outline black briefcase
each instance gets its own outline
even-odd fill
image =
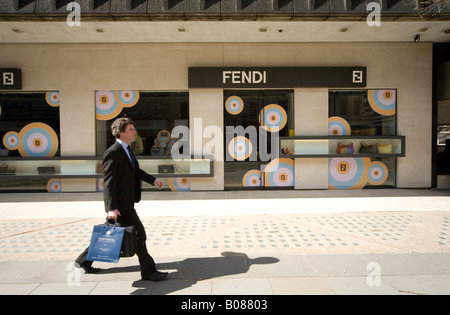
[[[137,229],[133,226],[124,224],[116,223],[116,226],[125,228],[120,255],[120,257],[132,257],[136,254],[137,248]],[[109,226],[113,226],[115,222],[108,221],[107,225]]]

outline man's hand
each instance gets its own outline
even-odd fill
[[[158,185],[158,187],[160,191],[164,186],[164,184],[161,180],[157,179],[157,181],[156,179],[154,183],[157,187]]]
[[[119,211],[117,210],[111,210],[113,211],[108,211],[108,219],[117,220],[118,216],[120,216],[121,215]]]

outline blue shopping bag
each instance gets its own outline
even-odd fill
[[[102,225],[98,225],[94,226],[90,244],[87,257],[87,260],[92,261],[99,261],[104,262],[117,263],[119,259],[125,228],[117,227],[115,221],[114,226]]]

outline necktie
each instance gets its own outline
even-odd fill
[[[134,169],[135,167],[135,160],[134,155],[132,151],[130,146],[127,146],[127,150],[128,150],[130,156],[130,160],[133,167]]]

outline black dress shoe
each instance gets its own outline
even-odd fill
[[[91,266],[84,266],[80,267],[83,268],[85,272],[85,274],[94,274],[99,272],[102,270],[99,268],[95,268]]]
[[[142,276],[142,280],[146,280],[156,282],[164,280],[168,275],[168,272],[161,272],[157,271],[152,274],[147,276]]]

